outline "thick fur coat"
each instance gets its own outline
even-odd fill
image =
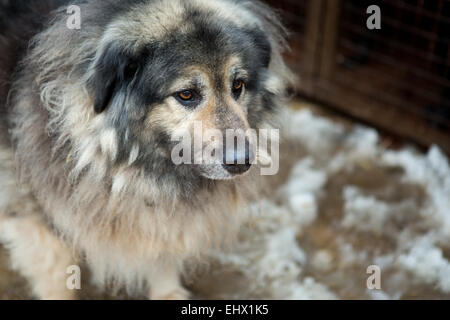
[[[259,128],[264,126],[284,100],[291,76],[281,57],[284,46],[284,30],[270,9],[256,1],[199,0],[61,1],[4,1],[0,2],[2,50],[0,54],[0,239],[10,248],[12,265],[30,281],[34,294],[39,298],[73,298],[75,293],[66,288],[67,267],[83,260],[90,268],[95,282],[101,285],[112,284],[134,290],[148,290],[150,298],[186,298],[187,293],[180,284],[179,276],[185,259],[198,256],[210,247],[232,239],[239,225],[237,209],[255,194],[256,167],[245,175],[228,178],[222,169],[196,168],[191,165],[174,165],[170,158],[171,138],[177,128],[191,128],[193,121],[200,120],[215,128]],[[171,95],[193,78],[203,94],[197,108],[184,107]],[[245,81],[245,94],[230,99],[222,80],[239,72]],[[81,30],[67,28],[67,7],[70,3],[81,8]]]

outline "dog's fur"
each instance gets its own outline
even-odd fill
[[[40,298],[73,298],[73,292],[66,289],[66,268],[82,259],[88,264],[97,284],[113,283],[131,289],[148,290],[150,298],[186,298],[187,293],[180,284],[179,275],[184,260],[202,253],[210,246],[232,238],[239,220],[234,210],[249,197],[255,170],[231,180],[222,169],[183,165],[175,166],[170,159],[171,139],[176,129],[183,128],[190,130],[194,121],[200,120],[210,128],[258,128],[265,125],[273,112],[284,101],[286,90],[292,78],[282,59],[284,29],[270,9],[254,0],[134,0],[72,1],[66,4],[63,0],[15,1],[0,0],[1,42],[0,63],[0,237],[10,250],[13,267],[27,277],[36,296]],[[173,97],[173,92],[184,89],[194,79],[201,84],[205,97],[201,105],[194,109],[183,107]],[[246,79],[245,92],[239,99],[232,99],[224,82],[238,72]],[[82,24],[80,31],[67,28],[68,4],[77,4],[81,9]]]

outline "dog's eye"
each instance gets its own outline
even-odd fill
[[[240,90],[243,86],[243,81],[241,80],[235,80],[233,84],[234,91],[235,90]]]
[[[237,99],[241,96],[244,85],[244,82],[241,80],[235,80],[233,83],[232,90],[234,98]]]
[[[187,107],[192,108],[196,106],[200,103],[201,99],[200,95],[195,91],[193,90],[185,90],[178,92],[175,94],[175,98],[176,98],[178,102]]]
[[[192,99],[193,98],[193,94],[192,91],[188,90],[184,90],[186,91],[179,92],[178,95],[180,99],[184,101],[188,101]]]

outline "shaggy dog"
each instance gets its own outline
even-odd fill
[[[247,201],[254,186],[255,166],[251,166],[248,140],[244,151],[224,148],[224,153],[244,162],[223,163],[174,164],[171,154],[175,144],[173,137],[181,130],[193,133],[194,122],[201,121],[204,130],[257,129],[263,127],[283,101],[292,76],[281,58],[285,33],[276,15],[268,8],[257,1],[243,0],[190,0],[16,1],[0,0],[0,94],[0,237],[10,251],[12,266],[27,278],[36,297],[46,299],[74,299],[74,292],[66,288],[67,267],[82,262],[89,265],[94,283],[146,291],[151,299],[188,298],[188,293],[181,284],[180,276],[186,259],[199,256],[209,248],[232,238],[240,223],[236,208]],[[68,28],[68,5],[78,5],[81,18],[81,29]]]

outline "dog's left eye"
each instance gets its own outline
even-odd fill
[[[185,90],[178,92],[175,94],[175,98],[176,98],[178,102],[187,107],[192,108],[196,107],[201,101],[201,97],[200,96],[196,91],[192,90]]]
[[[244,83],[243,80],[235,80],[233,83],[232,88],[232,92],[235,99],[238,99],[241,95],[244,87]]]
[[[193,95],[192,91],[188,90],[184,90],[186,91],[183,91],[179,93],[178,94],[179,97],[184,101],[188,101],[192,99]]]

